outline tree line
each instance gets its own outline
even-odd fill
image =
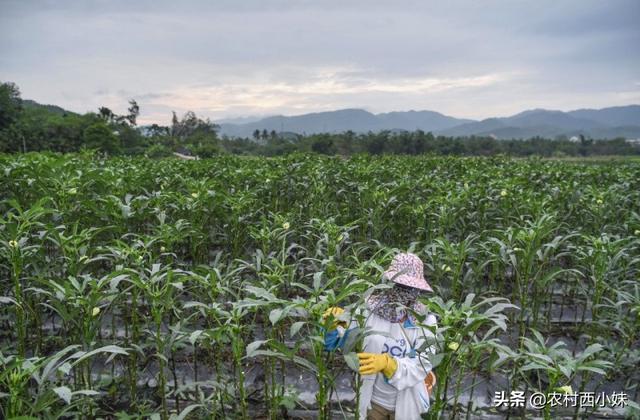
[[[192,112],[188,112],[180,118],[173,112],[172,124],[168,127],[155,125],[140,128],[137,124],[140,108],[135,100],[130,100],[127,114],[119,115],[106,107],[101,107],[95,112],[90,112],[80,115],[55,106],[38,104],[32,101],[23,101],[19,89],[13,82],[0,83],[0,152],[9,153],[40,151],[49,151],[65,153],[81,151],[87,149],[97,150],[109,155],[140,155],[165,156],[177,151],[204,156],[209,156],[222,152],[218,144],[217,125],[206,119],[200,119]]]
[[[223,139],[220,146],[232,153],[274,156],[300,151],[331,155],[350,155],[364,153],[377,155],[386,154],[395,154],[418,155],[423,154],[473,156],[491,156],[501,154],[515,156],[542,156],[547,157],[625,155],[640,155],[640,147],[627,142],[624,138],[609,140],[600,140],[588,139],[582,136],[576,142],[565,138],[548,139],[540,137],[536,137],[524,140],[517,139],[501,140],[486,136],[455,137],[437,136],[429,132],[418,130],[410,132],[397,132],[385,131],[358,134],[350,131],[334,134],[318,134],[303,136],[282,136],[270,137],[256,141],[252,139]]]
[[[111,155],[145,155],[151,157],[165,157],[177,153],[206,157],[222,153],[271,156],[300,152],[347,156],[360,153],[379,154],[490,156],[500,154],[516,156],[558,156],[640,155],[640,147],[621,138],[610,140],[588,139],[581,135],[576,142],[564,137],[553,139],[538,137],[527,139],[500,140],[487,136],[453,137],[439,136],[423,131],[386,131],[363,133],[347,132],[303,135],[256,129],[250,138],[229,138],[218,133],[220,127],[208,119],[201,119],[191,110],[179,118],[174,111],[170,126],[153,125],[141,127],[136,124],[140,109],[135,100],[130,100],[127,114],[119,115],[105,107],[82,115],[66,111],[61,108],[22,100],[19,89],[13,82],[0,83],[0,152],[9,153],[37,151],[49,151],[66,153],[92,149]]]

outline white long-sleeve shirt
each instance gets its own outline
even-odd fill
[[[381,372],[374,375],[361,375],[360,418],[364,420],[373,400],[381,405],[392,400],[390,392],[395,391],[395,418],[406,420],[419,420],[422,413],[428,412],[430,405],[429,397],[424,380],[433,367],[429,359],[435,354],[435,344],[430,344],[425,351],[418,353],[411,351],[421,348],[428,336],[433,339],[433,333],[427,329],[416,326],[407,321],[403,324],[390,322],[367,310],[365,314],[367,318],[365,329],[372,332],[364,337],[364,352],[373,353],[388,353],[397,360],[397,369],[393,376],[387,380]],[[428,314],[424,325],[435,326],[437,321],[433,314]]]

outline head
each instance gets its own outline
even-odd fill
[[[425,294],[426,291],[416,288],[404,285],[405,284],[395,283],[393,287],[394,289],[398,290],[402,293],[406,294],[413,297],[416,299],[422,295]]]
[[[423,291],[419,289],[396,283],[390,288],[381,290],[373,294],[370,301],[373,305],[373,312],[385,319],[394,322],[400,322],[407,315],[411,313],[411,310],[416,310],[419,306],[418,298]]]
[[[395,283],[392,288],[384,290],[382,293],[385,296],[387,303],[402,307],[412,307],[423,292],[419,289],[396,283]]]
[[[406,313],[406,308],[411,308],[415,311],[424,306],[418,302],[418,297],[424,293],[433,291],[424,278],[423,273],[423,266],[422,262],[416,255],[408,253],[404,253],[396,255],[389,267],[383,274],[384,278],[394,283],[393,287],[379,292],[373,298],[371,302],[374,303],[374,312],[380,316],[393,322],[398,322],[403,319]]]
[[[395,283],[400,286],[404,286],[410,289],[417,289],[421,291],[433,292],[433,290],[424,277],[423,270],[423,263],[417,255],[410,253],[400,253],[394,257],[388,269],[384,272],[383,277]]]

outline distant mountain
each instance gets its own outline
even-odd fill
[[[523,112],[501,120],[507,125],[522,128],[528,128],[545,126],[550,127],[554,127],[561,130],[588,129],[602,126],[603,124],[590,120],[572,116],[567,113],[560,111],[554,111],[538,109]]]
[[[242,123],[232,123],[221,121],[221,133],[233,137],[250,137],[255,130],[263,130],[281,132],[286,131],[300,134],[329,133],[336,133],[350,130],[359,133],[374,131],[389,130],[393,132],[421,130],[449,136],[461,136],[482,135],[505,139],[512,138],[549,137],[583,135],[599,138],[610,138],[621,137],[636,138],[640,137],[640,104],[600,109],[584,109],[567,112],[541,109],[528,110],[509,117],[491,118],[480,121],[454,118],[432,111],[415,111],[374,114],[361,109],[349,109],[292,116],[275,116]]]
[[[491,118],[476,122],[471,122],[459,125],[446,130],[439,130],[438,134],[441,134],[453,136],[467,136],[488,133],[509,127],[506,124],[502,122],[500,118]]]
[[[379,114],[373,114],[361,109],[344,109],[342,110],[306,114],[297,116],[277,116],[269,117],[253,122],[245,124],[235,124],[221,123],[221,133],[234,137],[250,137],[255,130],[279,131],[285,131],[303,134],[309,134],[326,132],[333,133],[342,132],[350,130],[359,133],[371,131],[392,130],[407,130],[412,131],[419,129],[426,131],[433,131],[447,129],[471,121],[471,120],[453,118],[433,111],[420,111],[394,112]]]
[[[424,131],[439,131],[472,121],[468,119],[460,119],[444,115],[440,113],[432,111],[408,111],[406,112],[394,112],[378,114],[376,116],[380,120],[382,125],[388,129],[399,128],[397,129],[414,130],[421,129]]]
[[[245,117],[216,121],[220,126],[220,134],[232,137],[251,137],[255,130],[283,133],[289,138],[295,138],[296,134],[338,133],[350,130],[357,133],[376,132],[387,130],[394,133],[421,130],[439,135],[454,136],[491,136],[501,139],[523,139],[538,136],[548,138],[563,136],[571,137],[580,135],[600,139],[625,137],[635,139],[640,138],[640,105],[631,105],[594,109],[582,109],[565,112],[556,110],[532,109],[507,117],[489,118],[479,121],[456,118],[432,111],[411,111],[374,114],[361,109],[346,109],[293,116]],[[60,115],[75,114],[56,105],[44,105],[25,98],[22,105],[28,109],[49,112]]]
[[[636,126],[640,125],[640,105],[632,105],[628,106],[611,107],[598,110],[592,109],[582,109],[568,112],[569,115],[579,118],[591,120],[605,125],[622,126]]]
[[[227,118],[219,120],[218,121],[217,119],[216,124],[245,124],[255,122],[265,118],[267,117],[261,116],[246,116],[244,117]]]
[[[618,137],[637,138],[640,133],[640,106],[636,105],[607,108],[597,110],[580,110],[567,112],[536,109],[523,112],[510,117],[498,118],[491,118],[476,122],[469,123],[439,131],[438,134],[452,136],[491,135],[501,139],[518,138],[528,138],[536,136],[547,137],[584,135],[596,138],[614,138]]]
[[[43,110],[58,115],[75,114],[75,113],[64,109],[58,106],[54,105],[49,105],[41,104],[32,100],[25,99],[21,101],[23,106],[26,109]]]

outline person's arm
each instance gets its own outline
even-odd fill
[[[336,318],[329,327],[329,330],[325,330],[324,341],[324,350],[329,352],[337,349],[338,348],[342,349],[347,340],[347,338],[351,329],[356,327],[357,323],[352,319],[348,327],[346,321],[337,321],[338,317],[344,313],[344,309],[337,307],[334,307],[327,309],[323,315],[323,321],[331,317]]]
[[[348,330],[340,326],[335,329],[331,330],[325,332],[324,341],[324,351],[333,351],[344,346],[345,343],[350,330]]]
[[[413,358],[408,354],[404,357],[396,357],[397,367],[395,372],[388,380],[389,383],[399,390],[411,387],[418,383],[423,382],[427,375],[432,369],[432,365],[430,360],[435,354],[436,348],[434,343],[426,347],[424,351],[416,354]],[[426,337],[432,337],[430,340],[433,340],[433,335],[430,331],[424,328],[419,328],[415,348],[418,349],[424,344]],[[425,321],[425,325],[436,325],[436,319],[433,314],[429,314]]]

